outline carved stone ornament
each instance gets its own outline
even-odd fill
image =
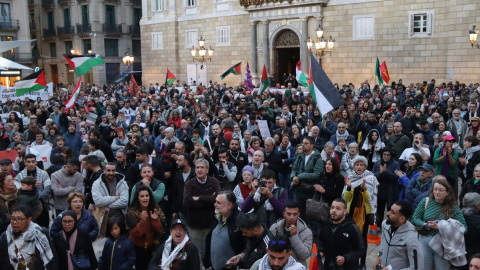
[[[276,41],[275,45],[278,47],[287,47],[300,46],[299,38],[298,37],[296,33],[290,30],[285,30],[280,33],[276,39]]]

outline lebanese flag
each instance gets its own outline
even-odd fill
[[[167,68],[166,80],[165,85],[167,86],[171,86],[175,81],[177,79],[171,71]]]
[[[300,84],[305,87],[309,87],[309,86],[307,82],[308,78],[302,73],[301,68],[301,59],[296,65],[296,79],[298,82]]]
[[[20,80],[15,81],[16,93],[16,97],[21,96],[29,92],[31,92],[41,90],[47,88],[46,83],[46,81],[43,68],[37,72],[31,74],[25,77]]]
[[[224,71],[220,76],[222,80],[228,75],[232,73],[232,74],[237,75],[239,75],[241,72],[241,62],[238,63]]]
[[[381,77],[382,77],[384,82],[388,84],[388,83],[390,79],[387,67],[385,60],[381,65],[380,67]]]
[[[310,78],[312,90],[314,91],[316,104],[322,115],[323,115],[340,106],[344,104],[344,101],[338,91],[334,86],[315,58],[314,54],[310,52],[311,62],[311,76]]]
[[[67,111],[74,106],[79,96],[80,90],[80,88],[82,77],[80,76],[79,80],[76,86],[74,91],[70,97],[64,104],[66,108],[65,110]]]
[[[74,69],[76,76],[81,76],[87,73],[88,72],[95,66],[104,64],[104,61],[101,59],[99,54],[86,54],[82,55],[64,55],[64,57],[71,67]]]
[[[265,90],[270,86],[270,84],[267,73],[266,66],[264,65],[261,81],[260,90],[260,95],[262,95]]]

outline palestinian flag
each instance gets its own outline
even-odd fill
[[[37,91],[43,89],[47,88],[46,81],[43,68],[37,72],[31,74],[21,79],[22,80],[15,81],[16,93],[16,97],[21,96],[29,92]]]
[[[261,81],[260,90],[260,95],[262,95],[266,89],[270,86],[270,84],[267,73],[266,66],[264,65]]]
[[[167,68],[167,71],[165,84],[166,86],[170,86],[175,82],[176,78],[172,72]]]
[[[220,75],[220,76],[222,80],[228,75],[231,73],[235,75],[237,75],[241,74],[241,62],[240,62],[229,68]]]
[[[320,111],[323,116],[330,111],[344,104],[344,101],[338,91],[334,86],[315,58],[315,56],[310,51],[311,63],[311,86],[314,91],[316,104]]]
[[[382,78],[380,70],[379,60],[377,57],[376,63],[375,76],[379,77],[378,78],[379,84],[380,86],[383,85],[384,82]]]
[[[311,64],[310,66],[309,83],[309,92],[312,98],[316,101],[316,98],[314,86],[313,82],[312,69]]]
[[[301,59],[296,65],[296,79],[298,82],[300,84],[305,87],[309,87],[307,80],[308,78],[302,73],[301,68]]]
[[[104,64],[104,61],[101,59],[99,54],[86,54],[82,55],[64,55],[64,57],[71,67],[74,69],[76,76],[81,76],[87,73],[88,72],[95,66]]]
[[[381,76],[384,82],[388,84],[388,83],[390,79],[387,67],[385,60],[380,67]]]
[[[79,80],[76,86],[74,91],[70,97],[64,104],[66,106],[65,110],[67,111],[74,106],[79,96],[80,90],[80,88],[82,77],[80,76]]]

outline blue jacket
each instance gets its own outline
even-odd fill
[[[84,209],[82,209],[81,217],[80,218],[77,223],[77,228],[83,230],[83,231],[88,233],[90,237],[92,242],[96,240],[97,236],[98,236],[99,230],[98,224],[95,218],[88,210]],[[50,229],[50,235],[53,239],[53,236],[62,230],[62,225],[61,221],[63,212],[62,212],[55,218],[53,223]]]
[[[400,178],[399,177],[398,182],[401,186],[400,196],[399,199],[403,200],[407,199],[405,197],[406,189],[409,185],[410,182],[420,176],[420,171],[418,170],[414,172],[413,172],[411,177],[409,178],[406,174]]]
[[[121,235],[116,241],[109,237],[105,242],[101,257],[99,258],[98,267],[99,270],[131,270],[135,264],[136,260],[136,256],[133,244],[125,235]]]
[[[80,155],[80,151],[82,144],[82,140],[80,136],[75,132],[76,133],[71,134],[68,132],[67,132],[63,134],[63,136],[65,139],[65,146],[69,147],[71,149],[73,153],[73,157],[77,157]]]
[[[433,177],[428,180],[423,184],[421,183],[420,178],[419,176],[411,181],[406,189],[406,198],[412,205],[415,210],[419,203],[423,198],[430,196],[429,195]]]

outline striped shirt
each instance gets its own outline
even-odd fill
[[[418,227],[423,227],[426,222],[431,221],[437,220],[444,219],[443,214],[437,215],[441,208],[442,208],[442,204],[435,201],[435,199],[430,198],[425,210],[425,206],[426,198],[423,198],[418,205],[413,215],[412,220],[414,225]],[[464,225],[465,228],[468,229],[463,215],[460,209],[457,205],[454,205],[454,216],[453,218],[457,220]],[[437,234],[439,230],[431,229],[427,235],[433,236]]]

